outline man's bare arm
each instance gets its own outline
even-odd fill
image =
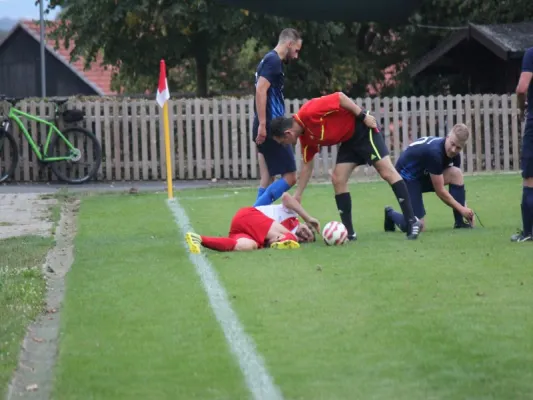
[[[436,194],[445,204],[459,212],[462,212],[463,206],[454,199],[451,195],[445,188],[443,175],[438,175],[430,174],[431,181],[433,185]]]
[[[365,125],[373,129],[377,129],[377,122],[375,119],[375,117],[367,113],[364,115],[362,115],[363,109],[354,102],[347,96],[343,93],[339,91],[340,101],[340,106],[345,109],[351,112],[355,115],[357,120],[364,121]]]
[[[517,99],[518,101],[518,105],[520,112],[520,118],[523,118],[526,106],[526,96],[533,74],[532,72],[526,72],[521,73],[518,84],[516,88]]]
[[[339,91],[340,102],[340,106],[345,109],[351,112],[356,116],[359,116],[363,110],[362,109],[361,107],[356,104],[356,103],[343,93]]]
[[[261,125],[266,125],[266,115],[267,93],[270,86],[270,82],[265,78],[261,76],[258,80],[256,87],[256,106],[259,123]]]
[[[301,199],[303,193],[311,177],[314,165],[314,160],[312,160],[303,164],[300,171],[299,178],[297,183],[297,187],[295,192],[295,196],[297,199]]]
[[[285,192],[282,196],[282,204],[288,209],[292,210],[298,214],[304,221],[309,223],[310,222],[312,218],[299,202],[291,195],[287,192]]]

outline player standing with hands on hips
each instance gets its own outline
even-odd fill
[[[351,197],[348,187],[348,181],[351,174],[358,165],[369,164],[374,166],[382,178],[390,184],[407,222],[407,230],[406,235],[408,239],[415,239],[420,235],[421,223],[414,215],[406,184],[394,167],[390,159],[383,135],[378,131],[376,119],[356,104],[341,91],[332,94],[312,99],[302,106],[298,112],[291,118],[280,117],[273,120],[270,132],[276,141],[283,144],[294,144],[300,140],[304,163],[301,170],[295,196],[299,201],[311,176],[313,168],[313,158],[321,146],[329,146],[340,144],[335,167],[332,174],[332,181],[335,193],[335,198],[342,222],[347,229],[350,241],[356,239],[352,221],[352,206]]]
[[[279,198],[296,183],[296,164],[292,146],[278,143],[267,135],[272,119],[285,115],[284,82],[283,64],[298,58],[302,43],[301,35],[294,29],[286,28],[280,34],[277,46],[263,57],[257,68],[255,76],[255,85],[256,89],[254,107],[253,139],[257,144],[260,173],[260,185],[254,206],[269,205]],[[273,178],[281,174],[281,178],[273,183]]]

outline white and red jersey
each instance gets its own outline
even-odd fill
[[[292,232],[294,235],[299,225],[298,215],[296,212],[285,207],[281,204],[273,204],[269,205],[261,206],[254,207],[268,217],[279,223]]]

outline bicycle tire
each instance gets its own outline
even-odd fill
[[[60,167],[59,162],[51,162],[50,166],[54,174],[62,181],[72,184],[81,184],[86,182],[95,177],[102,161],[102,151],[100,143],[94,134],[86,129],[81,127],[71,127],[61,132],[66,138],[71,132],[76,132],[88,138],[92,143],[93,154],[95,159],[94,164],[88,169],[88,173],[83,177],[74,179],[64,174]],[[59,142],[64,140],[59,135],[55,135],[50,144],[50,148],[54,149]]]
[[[0,147],[0,161],[4,153],[4,147],[6,142],[10,145],[12,149],[11,160],[11,165],[7,169],[4,175],[0,170],[0,183],[7,181],[13,174],[16,167],[17,167],[19,159],[19,153],[17,144],[12,134],[0,128],[0,141],[5,141]]]

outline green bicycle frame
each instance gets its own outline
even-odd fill
[[[53,131],[54,132],[61,137],[61,138],[73,152],[76,149],[68,140],[56,126],[55,123],[40,118],[22,111],[14,107],[11,107],[8,116],[8,118],[15,122],[23,133],[39,160],[43,162],[52,162],[57,161],[70,160],[72,156],[51,157],[47,157],[48,149],[51,139]],[[24,126],[20,118],[23,117],[36,122],[44,124],[49,127],[48,133],[42,153],[28,131]]]

